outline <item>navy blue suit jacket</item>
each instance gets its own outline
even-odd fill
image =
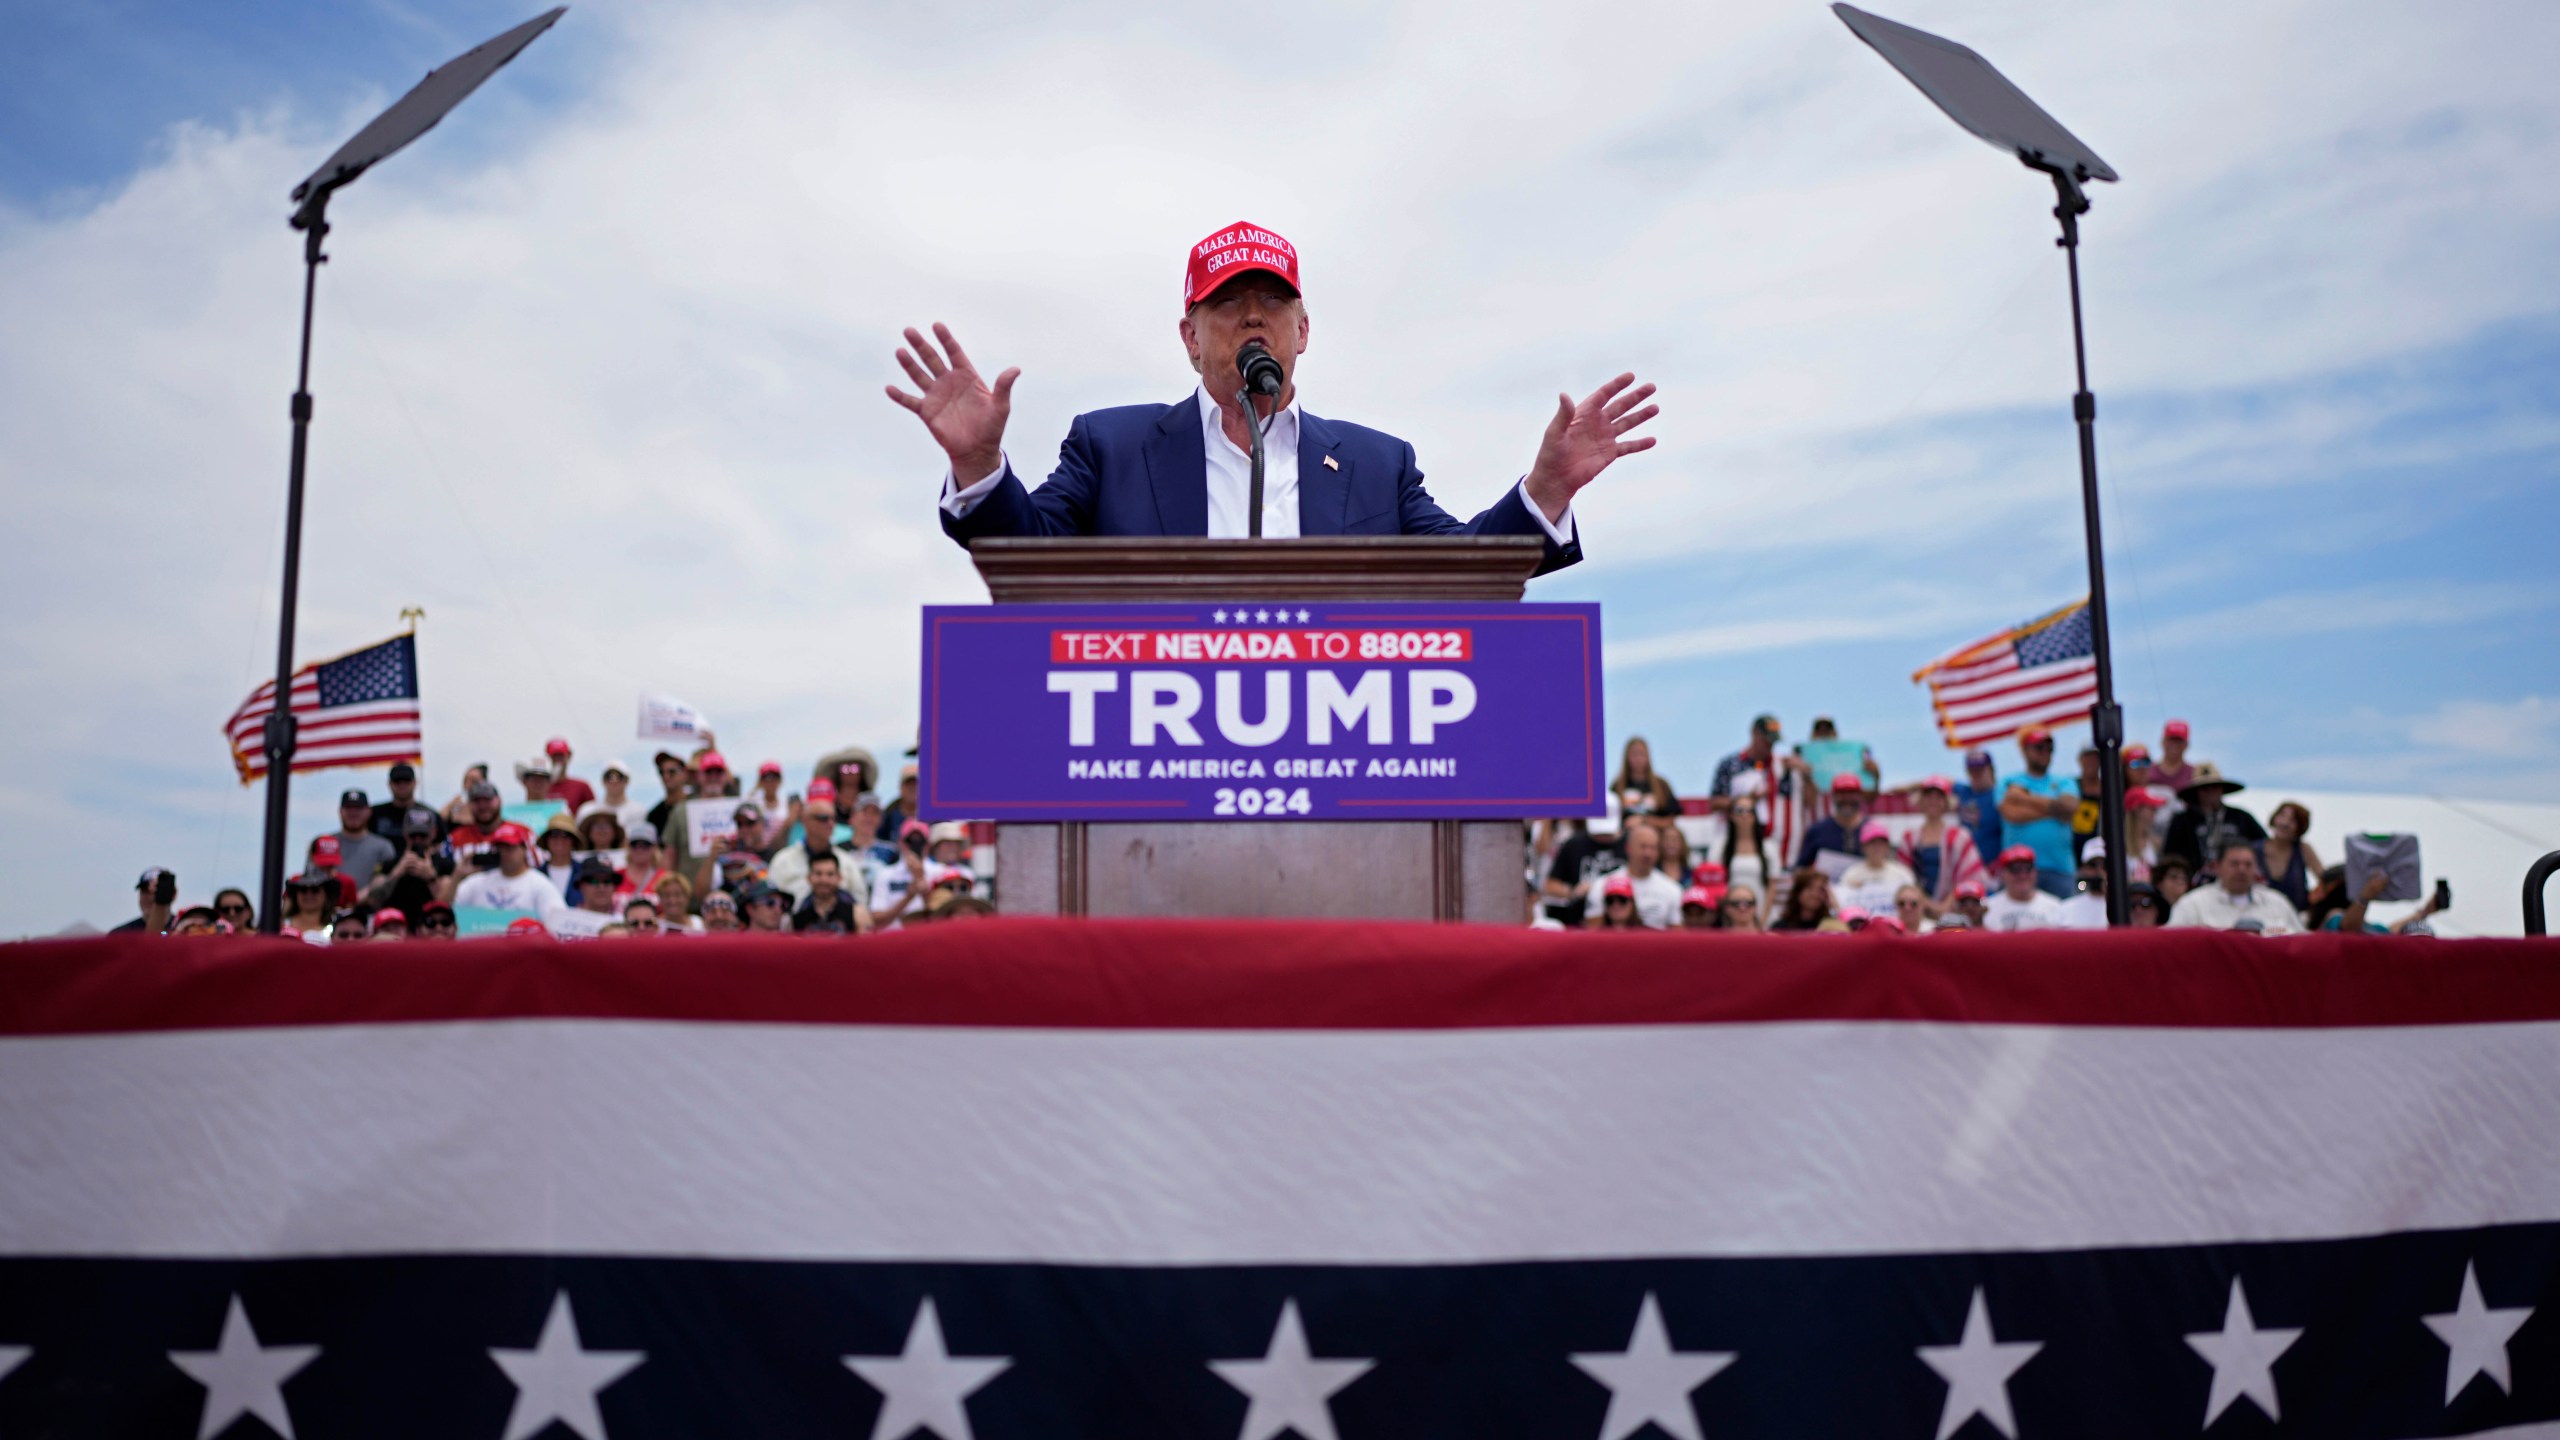
[[[980,536],[1206,536],[1207,532],[1206,457],[1198,394],[1176,404],[1133,405],[1089,412],[1074,419],[1057,467],[1037,490],[1027,490],[1010,469],[965,518],[940,512],[945,532],[963,545]],[[1581,547],[1554,543],[1512,484],[1497,503],[1467,522],[1448,514],[1426,492],[1411,444],[1368,427],[1316,417],[1301,410],[1298,467],[1299,528],[1303,536],[1434,534],[1528,535],[1546,541],[1540,574],[1578,562]]]

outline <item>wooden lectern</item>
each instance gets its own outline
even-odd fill
[[[1381,918],[1525,924],[1529,913],[1521,821],[1520,820],[1003,822],[997,849],[997,896],[1008,914]],[[1242,601],[1518,601],[1545,548],[1535,537],[1357,536],[1284,540],[1177,538],[978,539],[972,557],[996,604]]]

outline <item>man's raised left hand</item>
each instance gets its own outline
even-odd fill
[[[1536,460],[1524,481],[1528,497],[1552,523],[1561,519],[1577,493],[1617,459],[1653,447],[1654,437],[1625,438],[1632,430],[1659,414],[1658,406],[1643,403],[1656,392],[1653,384],[1636,385],[1633,373],[1614,377],[1577,404],[1569,395],[1559,395],[1559,408],[1546,429]]]

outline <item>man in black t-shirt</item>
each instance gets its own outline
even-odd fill
[[[1588,821],[1571,820],[1572,831],[1559,842],[1541,888],[1545,914],[1568,928],[1583,928],[1590,889],[1601,878],[1625,865],[1621,839],[1614,831],[1595,836]]]
[[[841,858],[830,850],[810,857],[808,875],[811,892],[792,916],[792,928],[798,932],[816,931],[849,934],[859,931],[861,910],[842,886]]]
[[[398,849],[406,845],[408,817],[412,811],[423,811],[435,821],[433,840],[443,841],[446,828],[442,817],[418,800],[416,794],[417,776],[413,766],[404,762],[392,765],[388,773],[389,796],[371,807],[370,829]]]

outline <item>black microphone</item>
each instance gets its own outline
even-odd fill
[[[1262,341],[1257,339],[1245,341],[1236,355],[1236,366],[1246,392],[1277,398],[1285,386],[1285,376],[1278,362],[1269,352]]]

